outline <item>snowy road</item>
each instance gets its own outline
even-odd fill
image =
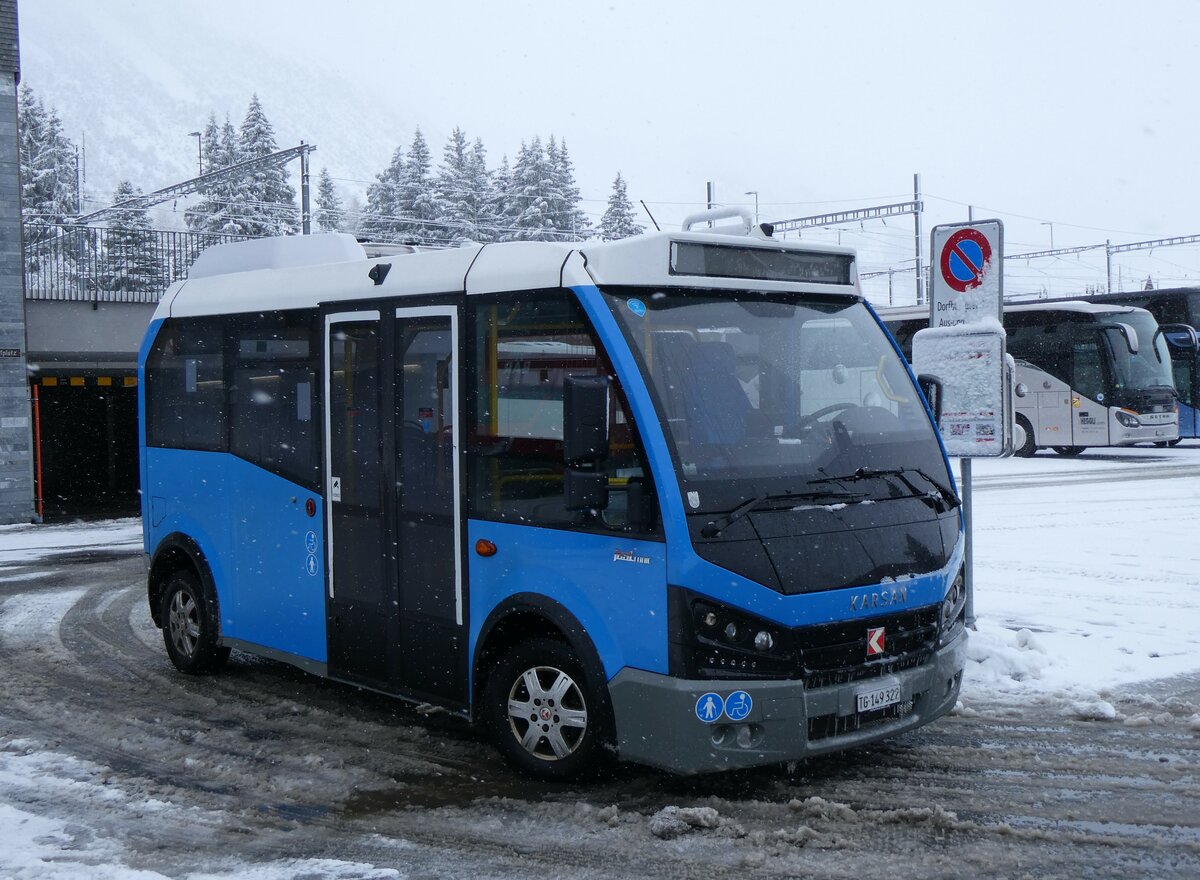
[[[75,530],[57,528],[0,530],[0,877],[179,878],[569,877],[980,877],[1200,877],[1200,652],[1171,656],[1164,634],[1197,627],[1200,587],[1195,536],[1200,507],[1200,447],[1112,456],[976,463],[980,627],[961,713],[893,742],[800,766],[686,779],[628,767],[602,786],[546,789],[512,776],[465,724],[238,654],[222,676],[193,680],[172,671],[144,606],[143,567],[134,522]],[[1134,600],[1113,609],[1114,598],[1134,591]],[[1073,658],[1080,643],[1090,647],[1082,662]]]

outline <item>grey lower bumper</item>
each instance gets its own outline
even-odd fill
[[[966,632],[922,666],[887,676],[811,690],[798,681],[705,681],[687,680],[626,668],[609,682],[621,759],[682,773],[699,773],[790,761],[861,745],[921,726],[949,712],[958,698],[966,653]],[[740,690],[752,698],[750,714],[735,721],[724,715],[709,723],[700,719],[696,703],[710,691],[724,698]],[[857,713],[857,695],[894,685],[900,687],[900,702],[885,711]]]

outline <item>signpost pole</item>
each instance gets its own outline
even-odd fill
[[[999,220],[974,221],[974,208],[969,208],[969,222],[936,226],[931,233],[930,331],[919,331],[913,341],[913,368],[939,376],[943,380],[943,422],[939,426],[948,454],[959,457],[964,544],[963,577],[966,625],[975,628],[972,458],[1005,456],[1012,453],[1011,372],[1008,365],[1003,327],[1003,225]]]
[[[974,631],[976,622],[974,609],[973,541],[972,489],[972,458],[968,456],[960,457],[960,479],[963,505],[962,510],[965,536],[964,551],[964,587],[966,592],[965,607],[965,620],[967,627]],[[968,205],[968,222],[974,222],[974,206]]]

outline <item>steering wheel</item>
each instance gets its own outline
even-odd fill
[[[801,418],[797,425],[797,429],[805,429],[825,416],[830,415],[854,408],[858,408],[860,405],[852,402],[842,402],[824,407],[813,412]]]

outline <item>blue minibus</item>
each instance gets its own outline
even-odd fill
[[[435,250],[364,245],[343,234],[264,239],[211,247],[162,298],[140,351],[141,471],[149,607],[172,663],[185,674],[215,673],[235,649],[408,701],[434,704],[478,723],[511,765],[541,780],[578,778],[617,758],[684,774],[791,761],[877,740],[926,724],[955,706],[965,661],[962,524],[952,476],[921,387],[860,292],[853,250],[777,240],[749,219],[701,230],[686,228],[602,244],[504,243]]]

